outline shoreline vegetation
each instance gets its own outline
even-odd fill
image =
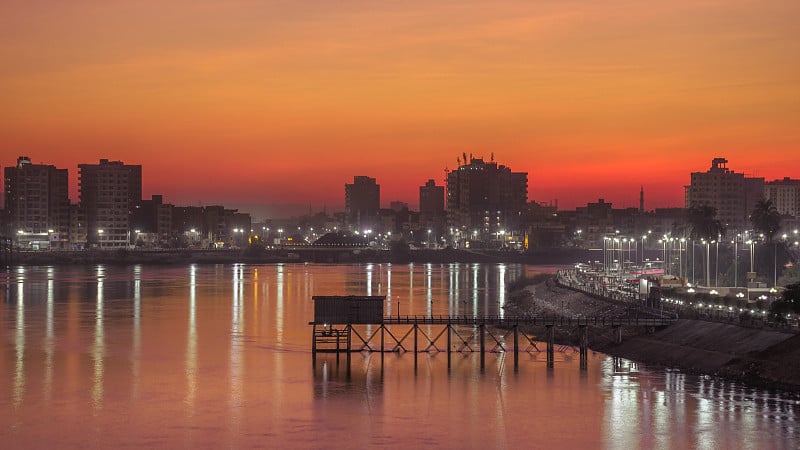
[[[800,390],[800,334],[778,329],[746,327],[720,322],[689,319],[679,319],[671,326],[649,331],[641,327],[624,327],[622,344],[615,344],[610,329],[589,326],[589,346],[591,350],[655,366],[676,368],[685,372],[717,376],[758,386],[795,391]],[[570,317],[587,316],[616,316],[638,313],[625,303],[600,299],[557,285],[553,275],[518,280],[511,290],[505,307],[508,314],[529,314]],[[557,330],[555,336],[556,343],[567,345],[577,345],[577,334],[567,330]],[[536,335],[544,335],[544,327],[526,330]]]

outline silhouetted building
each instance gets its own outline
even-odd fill
[[[707,205],[717,209],[717,219],[731,232],[750,229],[749,216],[758,200],[764,196],[764,179],[747,177],[741,173],[736,173],[727,168],[728,159],[720,158],[714,158],[710,169],[706,172],[691,172],[691,184],[685,187],[685,208],[689,208]]]
[[[67,169],[59,169],[52,165],[32,164],[28,157],[20,156],[15,167],[5,167],[5,203],[11,230],[19,245],[26,246],[34,242],[47,246],[65,246],[69,238],[69,218],[68,175]]]
[[[141,205],[142,189],[142,165],[127,165],[120,161],[110,161],[102,158],[98,164],[79,164],[80,207],[86,215],[87,245],[104,249],[127,247],[131,242],[131,216],[133,209]]]
[[[523,216],[527,201],[527,172],[512,172],[510,168],[500,165],[493,161],[487,162],[480,158],[471,158],[469,163],[459,164],[458,168],[447,173],[447,219],[449,226],[457,228],[466,239],[485,238],[492,235],[497,239],[501,232],[510,234],[524,229]]]
[[[432,179],[427,181],[425,185],[419,188],[420,213],[428,218],[433,218],[444,215],[445,209],[445,205],[444,201],[445,197],[444,186],[437,186],[434,180]]]
[[[409,207],[408,203],[402,201],[394,200],[396,201],[391,201],[389,204],[389,209],[394,210],[392,211],[398,212],[404,209],[408,209]]]
[[[558,247],[562,245],[567,241],[566,236],[566,230],[569,223],[574,218],[574,214],[564,214],[564,218],[559,214],[555,205],[550,205],[540,204],[536,202],[530,202],[527,206],[526,214],[527,230],[527,242],[523,245],[526,249],[549,248]],[[576,229],[574,232],[575,238],[572,245],[582,246],[581,238],[583,238],[583,229],[579,234]]]
[[[602,239],[607,236],[615,234],[614,219],[612,204],[604,201],[601,197],[596,203],[589,203],[584,207],[577,207],[575,217],[575,228],[581,230],[583,239],[595,246],[602,245]]]
[[[420,186],[419,191],[420,217],[421,227],[431,229],[436,235],[437,242],[443,233],[445,225],[446,214],[445,213],[445,197],[444,186],[436,186],[434,179],[429,179],[424,186]]]
[[[787,178],[780,179],[765,183],[764,197],[772,201],[779,213],[786,216],[790,216],[796,218],[800,218],[800,180]]]
[[[70,204],[69,209],[69,218],[70,222],[69,227],[69,239],[70,247],[74,249],[82,249],[86,247],[87,243],[86,215],[79,204]]]
[[[352,230],[363,230],[375,228],[378,222],[378,214],[380,207],[380,185],[376,184],[376,179],[365,176],[355,176],[353,184],[345,184],[345,215],[346,225]]]
[[[178,239],[179,245],[190,245],[207,247],[214,245],[218,246],[226,244],[242,245],[247,244],[251,233],[252,225],[251,215],[244,213],[240,213],[236,210],[228,209],[218,205],[190,207],[175,206],[171,207],[171,227],[173,235]]]
[[[134,241],[139,242],[144,234],[154,236],[153,242],[161,242],[167,240],[172,233],[172,211],[173,205],[163,203],[163,195],[152,195],[151,200],[142,200],[140,205],[134,207],[132,217],[131,228],[134,234]]]

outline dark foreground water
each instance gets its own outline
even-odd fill
[[[766,391],[710,378],[644,367],[591,352],[588,371],[580,372],[577,351],[557,352],[554,370],[547,370],[543,353],[522,354],[519,372],[514,372],[511,354],[488,353],[486,370],[480,371],[478,354],[454,355],[452,369],[448,372],[446,354],[422,354],[415,374],[412,354],[378,354],[354,353],[350,379],[345,376],[344,358],[322,355],[313,370],[310,348],[313,295],[387,295],[386,312],[406,314],[502,314],[509,281],[552,268],[511,265],[299,265],[231,266],[29,267],[0,272],[0,441],[2,448],[139,447],[202,448],[569,448],[797,448],[800,441],[800,398],[794,394]]]

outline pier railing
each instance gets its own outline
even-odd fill
[[[400,315],[383,317],[379,323],[326,323],[310,322],[312,329],[312,356],[315,367],[317,352],[346,353],[348,371],[352,352],[380,352],[382,362],[386,352],[413,352],[415,370],[419,353],[446,352],[448,368],[451,368],[451,353],[480,352],[480,368],[485,368],[485,354],[511,352],[513,356],[514,370],[519,368],[519,352],[540,352],[536,339],[524,326],[544,326],[544,341],[546,345],[547,367],[553,367],[555,349],[554,328],[565,328],[578,334],[581,371],[588,368],[588,330],[589,326],[612,328],[615,342],[622,342],[622,326],[646,327],[652,329],[671,325],[677,319],[656,317],[599,316],[587,317],[532,316]]]
[[[489,325],[502,327],[506,326],[521,325],[544,326],[612,326],[666,326],[671,324],[676,320],[672,318],[652,317],[600,316],[592,316],[588,317],[582,316],[569,317],[559,316],[501,316],[497,315],[479,316],[458,315],[454,316],[444,315],[396,315],[383,317],[383,324],[389,325],[393,324],[406,325],[421,324],[450,325]]]

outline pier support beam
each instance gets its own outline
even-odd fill
[[[554,329],[553,325],[546,325],[546,344],[547,366],[549,368],[554,368]]]
[[[452,350],[451,337],[451,325],[449,322],[446,326],[447,342],[447,362],[448,372],[451,368],[451,354]]]
[[[312,324],[312,368],[316,370],[317,343],[316,328],[316,324]]]
[[[380,344],[381,364],[383,368],[384,359],[384,355],[385,351],[384,352],[385,331],[385,327],[383,323],[379,326],[381,327]]]
[[[514,370],[518,372],[519,366],[519,350],[518,329],[518,325],[515,324],[513,328],[514,338],[514,343],[513,341],[514,349]]]
[[[348,378],[350,377],[351,363],[351,351],[352,343],[351,339],[352,329],[352,325],[348,324],[346,328],[347,335],[346,336],[346,373]]]
[[[579,335],[580,359],[580,370],[587,370],[588,366],[588,327],[582,324],[579,328],[580,337]]]
[[[414,365],[415,373],[418,367],[418,324],[415,322],[413,326],[414,328]]]
[[[480,333],[480,366],[481,370],[485,369],[485,323],[481,323],[479,326]]]

